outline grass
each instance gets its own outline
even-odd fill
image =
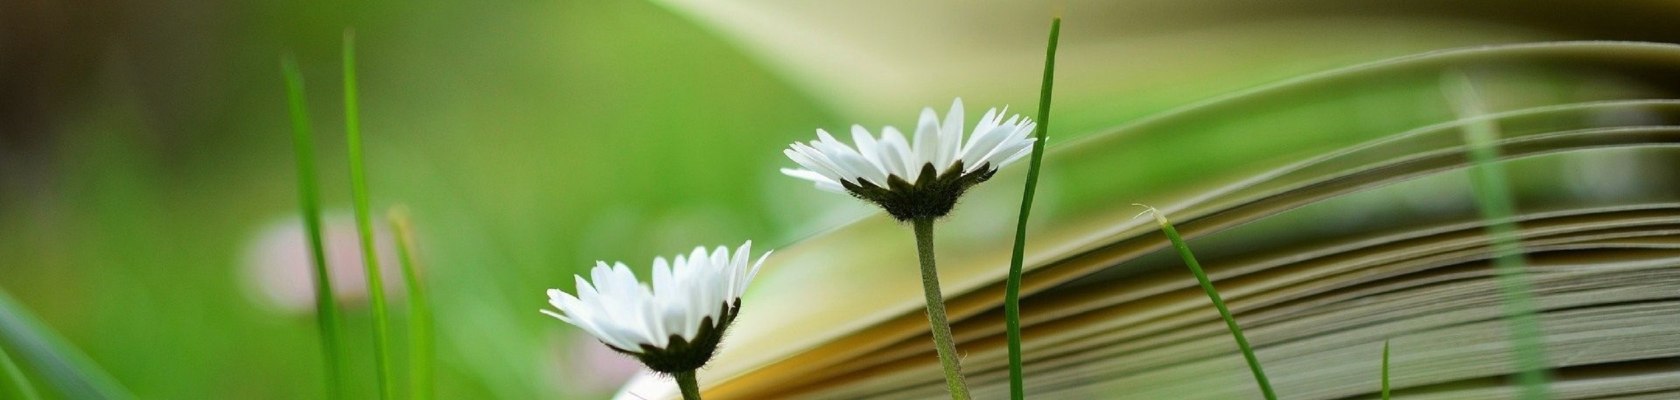
[[[62,398],[79,399],[128,399],[133,397],[127,390],[83,353],[71,346],[43,323],[18,304],[4,291],[0,289],[0,346],[16,352],[18,358],[34,372],[35,376]]]
[[[371,217],[359,119],[358,98],[355,70],[354,32],[346,30],[343,42],[343,61],[344,107],[352,199],[364,264],[368,294],[374,318],[373,329],[377,376],[380,398],[391,399],[394,395],[389,339],[389,319],[387,314],[385,294],[374,239]]]
[[[4,346],[0,346],[0,398],[34,400],[40,398],[39,394],[28,380],[16,363],[4,349]]]
[[[1468,146],[1472,190],[1482,217],[1487,223],[1486,233],[1491,238],[1496,272],[1503,295],[1513,350],[1517,361],[1517,382],[1521,389],[1519,398],[1527,400],[1550,399],[1542,332],[1536,313],[1531,284],[1526,275],[1526,263],[1517,234],[1518,228],[1512,218],[1515,207],[1497,145],[1499,131],[1492,119],[1481,118],[1486,113],[1474,86],[1467,76],[1461,73],[1446,75],[1445,83],[1448,100],[1453,103],[1460,119],[1470,121],[1464,127],[1464,138]]]
[[[414,258],[415,247],[410,216],[404,207],[394,207],[388,213],[387,217],[396,240],[399,260],[404,279],[409,308],[409,336],[410,398],[415,399],[430,399],[434,397],[434,386],[435,373],[432,365],[435,352],[435,338],[433,316],[425,288],[419,276]]]
[[[1390,351],[1389,341],[1385,340],[1382,354],[1381,375],[1381,399],[1386,400],[1390,399],[1389,359]]]
[[[1005,306],[1008,354],[1010,366],[1010,387],[1011,399],[1024,400],[1024,386],[1019,302],[1027,224],[1033,203],[1047,137],[1052,94],[1055,59],[1061,22],[1061,18],[1057,17],[1052,20],[1045,58],[1035,136],[1036,140],[1030,156],[1030,164],[1017,223],[1009,274],[1006,285]]]
[[[297,174],[301,217],[306,228],[313,267],[317,323],[326,365],[325,378],[328,396],[332,398],[343,398],[343,373],[347,371],[343,335],[338,306],[325,255],[319,200],[319,191],[315,165],[316,161],[312,131],[305,100],[303,79],[294,60],[287,56],[282,61],[282,72],[285,80],[292,126],[292,134]]]
[[[1238,324],[1185,242],[1172,224],[1156,208],[1138,205],[1147,208],[1146,213],[1152,213],[1164,234],[1168,237],[1174,247],[1200,284],[1224,320],[1242,352],[1263,395],[1268,400],[1276,400],[1277,397],[1258,359]]]

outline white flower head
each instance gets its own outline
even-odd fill
[[[814,182],[818,188],[850,194],[876,203],[900,220],[940,217],[948,213],[962,193],[972,186],[988,179],[1000,168],[1030,153],[1035,139],[1030,135],[1037,124],[1019,114],[1004,118],[1008,110],[988,109],[965,140],[963,105],[959,97],[941,122],[932,108],[923,108],[912,142],[892,126],[883,127],[879,139],[862,126],[852,126],[853,147],[841,142],[824,130],[817,130],[819,140],[793,144],[783,153],[803,168],[781,170],[784,174]]]
[[[554,288],[547,291],[549,302],[559,311],[545,310],[541,312],[581,328],[613,349],[636,357],[655,371],[671,373],[696,370],[710,359],[728,326],[740,311],[740,299],[748,284],[756,275],[769,252],[748,264],[752,244],[748,241],[731,254],[727,248],[720,246],[709,252],[703,247],[697,247],[687,256],[677,255],[671,263],[661,256],[653,261],[651,287],[639,281],[626,264],[598,262],[591,272],[592,282],[576,275],[577,297]]]

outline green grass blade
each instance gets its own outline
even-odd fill
[[[1390,400],[1389,357],[1390,353],[1389,348],[1389,341],[1385,340],[1382,354],[1381,377],[1381,400]]]
[[[0,398],[7,399],[18,399],[35,400],[41,397],[19,367],[4,349],[5,346],[0,346]]]
[[[410,365],[410,398],[422,400],[434,398],[434,374],[433,365],[435,337],[431,307],[423,284],[417,272],[414,260],[414,242],[410,217],[405,208],[395,207],[388,212],[388,219],[396,240],[399,259],[404,279],[410,314],[409,325]]]
[[[1015,239],[1006,289],[1005,307],[1010,369],[1011,399],[1024,400],[1024,384],[1022,364],[1019,299],[1026,239],[1026,229],[1035,194],[1047,136],[1052,95],[1055,56],[1058,43],[1061,18],[1057,17],[1052,20],[1047,47],[1041,87],[1041,94],[1035,135],[1036,139],[1030,158],[1030,165],[1017,222]]]
[[[1276,400],[1277,397],[1259,361],[1236,321],[1189,248],[1175,228],[1159,211],[1151,207],[1142,206],[1148,208],[1147,213],[1152,213],[1164,234],[1168,237],[1174,247],[1200,284],[1224,320],[1243,354],[1260,389],[1267,400]]]
[[[289,107],[291,117],[293,145],[296,162],[301,217],[305,225],[312,257],[317,322],[327,369],[325,375],[327,393],[330,398],[343,398],[343,374],[347,370],[339,310],[325,257],[318,186],[315,163],[314,142],[310,120],[305,103],[303,80],[295,61],[288,57],[282,60],[282,71],[286,82]]]
[[[347,30],[343,42],[343,66],[344,106],[349,167],[351,176],[353,204],[363,258],[368,293],[374,318],[373,327],[377,375],[380,398],[391,399],[394,395],[394,384],[389,347],[389,324],[381,271],[378,262],[370,213],[370,208],[359,120],[358,96],[355,69],[354,37],[352,32]]]
[[[1486,114],[1474,86],[1465,75],[1456,73],[1446,76],[1447,96],[1456,108],[1460,118],[1470,120],[1464,127],[1464,138],[1468,145],[1472,189],[1482,217],[1488,224],[1486,231],[1493,243],[1494,265],[1503,295],[1513,348],[1517,361],[1517,381],[1521,389],[1520,399],[1535,400],[1550,398],[1542,331],[1536,313],[1531,284],[1527,276],[1523,249],[1517,236],[1518,228],[1512,218],[1515,208],[1498,148],[1494,145],[1500,134],[1493,120],[1481,117]]]
[[[33,371],[46,387],[50,388],[63,398],[78,399],[132,399],[131,394],[83,353],[71,346],[15,301],[4,291],[0,289],[0,346],[15,351],[19,361]]]

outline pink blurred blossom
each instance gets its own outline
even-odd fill
[[[244,253],[244,277],[254,300],[273,306],[288,313],[307,314],[315,310],[315,294],[312,256],[302,219],[294,214],[265,225],[254,233]],[[357,229],[353,216],[343,212],[325,214],[322,221],[323,243],[334,292],[340,304],[352,307],[365,307],[367,300],[366,280]],[[376,250],[387,297],[401,296],[401,278],[393,240],[383,221],[375,219]]]

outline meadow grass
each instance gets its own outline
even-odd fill
[[[317,323],[326,366],[325,379],[328,398],[342,398],[344,374],[347,370],[342,327],[339,315],[339,305],[333,287],[325,255],[319,200],[319,186],[316,171],[316,159],[311,124],[307,110],[303,79],[293,58],[285,57],[282,61],[282,73],[286,82],[287,95],[292,126],[292,140],[295,157],[300,209],[300,217],[304,223],[310,248],[313,271]]]
[[[33,400],[41,398],[38,393],[16,363],[4,349],[5,346],[0,346],[0,398]]]
[[[124,387],[96,364],[89,357],[72,346],[19,304],[5,290],[0,290],[0,346],[16,352],[18,358],[34,372],[36,377],[61,398],[110,400],[129,399],[134,397]]]
[[[1024,396],[1019,299],[1024,257],[1027,224],[1033,203],[1047,137],[1052,94],[1055,59],[1061,23],[1061,18],[1057,17],[1052,20],[1045,58],[1035,136],[1036,140],[1031,151],[1030,163],[1017,223],[1009,274],[1006,285],[1005,304],[1011,399],[1022,400]]]
[[[418,273],[414,255],[416,246],[413,238],[411,219],[405,207],[394,207],[388,212],[387,217],[396,240],[399,260],[404,279],[409,309],[409,344],[410,398],[423,400],[433,398],[435,373],[432,365],[435,352],[435,342],[434,321],[428,296]]]
[[[1385,340],[1382,353],[1381,376],[1381,399],[1386,400],[1390,399],[1389,359],[1390,351],[1389,341]]]
[[[391,399],[394,395],[389,339],[389,319],[386,308],[386,300],[377,256],[371,219],[359,117],[358,97],[355,69],[355,52],[353,32],[346,30],[343,41],[343,95],[352,200],[366,274],[367,289],[374,318],[372,329],[374,338],[375,361],[380,398]]]
[[[1526,400],[1550,399],[1542,330],[1536,312],[1531,285],[1526,274],[1526,262],[1513,218],[1515,207],[1496,143],[1500,134],[1494,120],[1485,116],[1482,101],[1468,76],[1455,72],[1444,76],[1444,88],[1449,101],[1455,106],[1459,119],[1468,120],[1463,131],[1470,161],[1471,188],[1483,220],[1487,223],[1486,232],[1492,242],[1496,275],[1503,293],[1505,312],[1510,328],[1512,350],[1515,354],[1520,398]]]
[[[1268,400],[1276,400],[1277,397],[1257,358],[1239,326],[1186,243],[1169,220],[1165,218],[1159,210],[1149,206],[1139,205],[1148,209],[1146,213],[1153,214],[1162,231],[1168,238],[1185,263],[1191,271],[1223,319],[1242,352],[1263,395]]]

